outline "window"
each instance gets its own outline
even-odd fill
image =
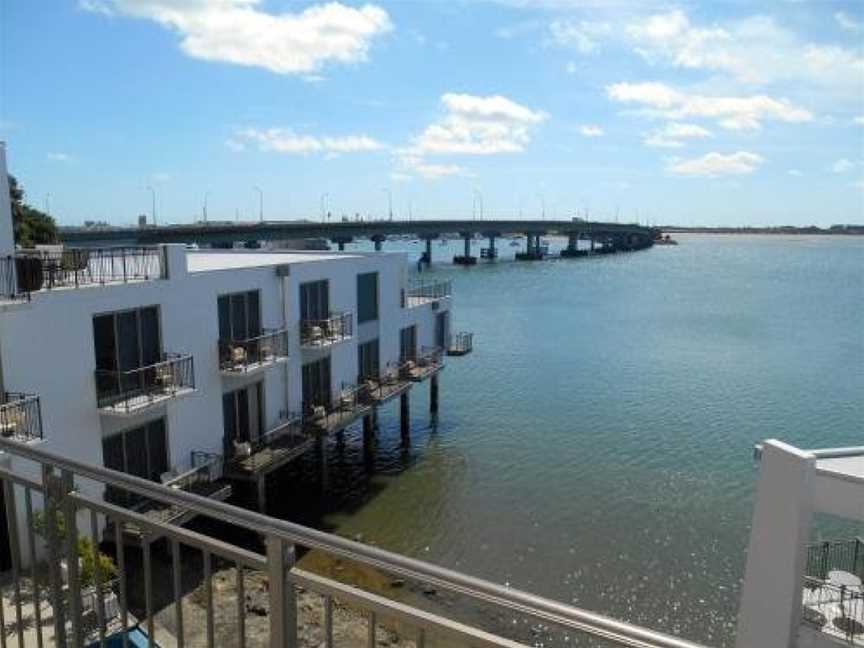
[[[357,274],[357,304],[358,324],[378,319],[378,273],[376,272]]]
[[[331,402],[331,374],[330,357],[328,356],[317,361],[305,364],[302,368],[302,383],[303,405],[304,414],[310,414],[315,406],[323,406],[329,410]]]
[[[161,481],[161,475],[169,470],[165,418],[160,418],[143,426],[122,432],[103,439],[103,462],[105,467],[156,482]],[[109,486],[106,491],[106,501],[125,506],[132,506],[141,502],[144,498],[139,495],[120,489]]]
[[[300,314],[301,320],[321,320],[329,317],[329,285],[327,280],[316,281],[304,283],[300,285]]]
[[[223,394],[223,440],[226,458],[235,455],[234,441],[243,442],[257,439],[263,432],[262,382],[259,382],[238,390]]]
[[[436,342],[436,346],[441,349],[446,348],[448,336],[448,315],[447,311],[442,313],[438,313],[436,317],[436,326],[435,330]]]
[[[148,366],[160,361],[161,357],[161,347],[158,306],[150,306],[137,309],[116,312],[95,316],[93,322],[95,355],[97,374],[97,390],[100,396],[117,393],[127,393],[143,386],[143,374],[135,374],[131,376],[122,376],[118,373]]]
[[[223,340],[241,341],[258,336],[261,332],[260,317],[260,293],[257,289],[252,291],[242,292],[219,296],[218,300],[219,338]]]
[[[400,361],[405,362],[409,360],[416,360],[416,326],[413,325],[400,330]]]
[[[371,378],[376,379],[379,375],[379,341],[377,338],[362,344],[358,345],[358,382]]]

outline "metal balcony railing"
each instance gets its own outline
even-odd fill
[[[856,586],[839,585],[822,579],[805,577],[803,594],[801,623],[835,639],[853,646],[864,646],[864,592],[860,585]]]
[[[332,433],[343,429],[371,410],[371,405],[364,395],[364,387],[342,382],[341,389],[330,397],[326,402],[310,402],[304,403],[303,421],[306,428],[315,433],[321,432]]]
[[[0,436],[22,442],[28,442],[43,438],[40,400],[38,396],[12,392],[0,392]]]
[[[191,354],[165,353],[159,362],[143,367],[122,371],[96,370],[95,375],[98,407],[105,412],[129,414],[163,401],[194,390],[195,386],[193,358]]]
[[[807,545],[807,558],[805,576],[817,579],[826,579],[829,572],[837,570],[845,571],[853,574],[864,580],[864,539],[860,538],[826,541]]]
[[[59,247],[55,249],[21,250],[15,254],[15,272],[17,279],[17,290],[24,293],[61,288],[76,288],[83,286],[148,280],[165,278],[163,256],[159,247],[66,248]]]
[[[218,344],[219,348],[220,370],[226,373],[237,374],[243,374],[274,363],[288,357],[288,336],[287,329],[264,329],[261,335],[243,340],[220,340]]]
[[[348,539],[239,508],[190,493],[0,438],[0,450],[31,460],[41,471],[41,480],[15,472],[9,465],[0,465],[9,523],[11,570],[2,587],[7,621],[0,626],[3,642],[13,646],[20,638],[28,645],[81,646],[95,641],[121,643],[124,637],[146,646],[149,640],[165,645],[215,645],[218,637],[242,647],[252,638],[249,628],[255,624],[255,645],[296,646],[300,632],[309,632],[321,619],[310,605],[298,605],[301,587],[303,601],[320,603],[324,610],[320,641],[328,648],[334,645],[333,620],[347,608],[357,623],[366,622],[370,647],[375,643],[377,628],[396,623],[400,634],[422,647],[427,639],[440,638],[453,645],[511,648],[535,644],[533,629],[541,626],[551,634],[545,645],[559,645],[594,638],[606,645],[651,648],[699,648],[695,643]],[[407,587],[433,588],[457,603],[436,610],[424,609],[424,602],[406,603],[297,568],[295,561],[299,549],[312,549],[324,556],[405,581]],[[225,529],[254,530],[263,538],[263,553],[236,543],[249,534],[228,533],[217,539],[204,530],[191,531],[104,502],[93,483],[124,490],[220,522]],[[100,569],[92,570],[93,591],[86,593],[88,581],[79,565],[78,537],[97,536],[107,529],[118,582],[115,595],[109,594]],[[45,524],[44,565],[34,566],[37,549],[33,532],[34,504],[43,507]],[[121,535],[124,523],[140,524],[145,533],[134,556],[129,557]],[[166,537],[165,551],[153,551],[150,537]],[[61,525],[61,520],[78,520],[78,525]],[[246,594],[255,595],[252,612]],[[157,613],[173,623],[156,622]],[[65,580],[60,564],[69,565]]]
[[[383,371],[379,372],[375,375],[358,377],[358,397],[362,403],[378,405],[399,395],[409,389],[412,383],[409,362],[394,362],[386,365]]]
[[[473,333],[469,332],[457,332],[450,337],[449,343],[447,349],[447,354],[453,356],[459,356],[469,354],[473,349]]]
[[[251,477],[257,474],[268,472],[300,456],[313,447],[315,438],[305,432],[301,414],[289,413],[279,424],[254,440],[234,443],[234,453],[225,459],[225,473],[230,476],[240,478]]]
[[[443,358],[443,350],[438,347],[422,347],[420,353],[411,358],[403,358],[402,370],[403,374],[413,381],[418,382],[422,381],[439,372],[444,367]]]
[[[342,341],[351,338],[353,334],[353,313],[349,311],[330,313],[328,318],[320,319],[307,319],[301,320],[301,346],[309,348],[325,347]]]
[[[408,307],[416,306],[450,297],[452,294],[452,282],[448,280],[442,281],[427,282],[423,281],[412,283],[408,288],[406,293],[407,303]]]

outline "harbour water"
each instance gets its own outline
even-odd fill
[[[461,241],[433,245],[433,267],[421,277],[454,279],[455,327],[475,332],[474,354],[449,360],[441,381],[441,412],[434,426],[428,414],[426,385],[413,391],[411,449],[400,447],[397,403],[382,411],[374,464],[365,463],[357,430],[330,453],[330,490],[322,496],[313,480],[289,471],[271,489],[289,488],[298,497],[274,498],[270,512],[601,612],[717,646],[731,645],[755,487],[754,442],[774,436],[804,447],[861,445],[864,416],[864,237],[680,236],[681,245],[628,254],[527,263],[500,262],[459,269],[447,263],[463,247]],[[829,536],[864,533],[823,518],[819,531]],[[420,244],[388,243],[418,259]],[[499,240],[502,257],[517,251]]]

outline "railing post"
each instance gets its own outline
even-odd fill
[[[62,497],[61,492],[62,484],[51,466],[43,464],[42,471],[43,493],[44,500],[43,505],[51,596],[51,603],[53,611],[55,646],[59,648],[66,648],[67,644],[66,640],[65,607],[63,600],[63,589],[62,574],[60,565],[61,547],[61,539],[57,523],[58,519],[58,503]]]
[[[270,648],[297,648],[297,620],[296,589],[287,576],[295,561],[295,549],[293,545],[288,545],[278,536],[268,535],[266,541],[270,602]]]
[[[74,500],[67,496],[74,490],[74,479],[72,473],[67,470],[62,470],[61,477],[63,500],[62,508],[65,534],[68,583],[69,613],[72,631],[72,642],[75,647],[83,646],[82,617],[82,601],[78,554],[77,507]]]

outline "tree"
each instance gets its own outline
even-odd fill
[[[24,247],[31,247],[36,244],[48,244],[58,242],[58,237],[56,224],[53,218],[47,214],[30,206],[24,202],[25,193],[15,177],[10,174],[8,175],[14,232],[16,243]]]

